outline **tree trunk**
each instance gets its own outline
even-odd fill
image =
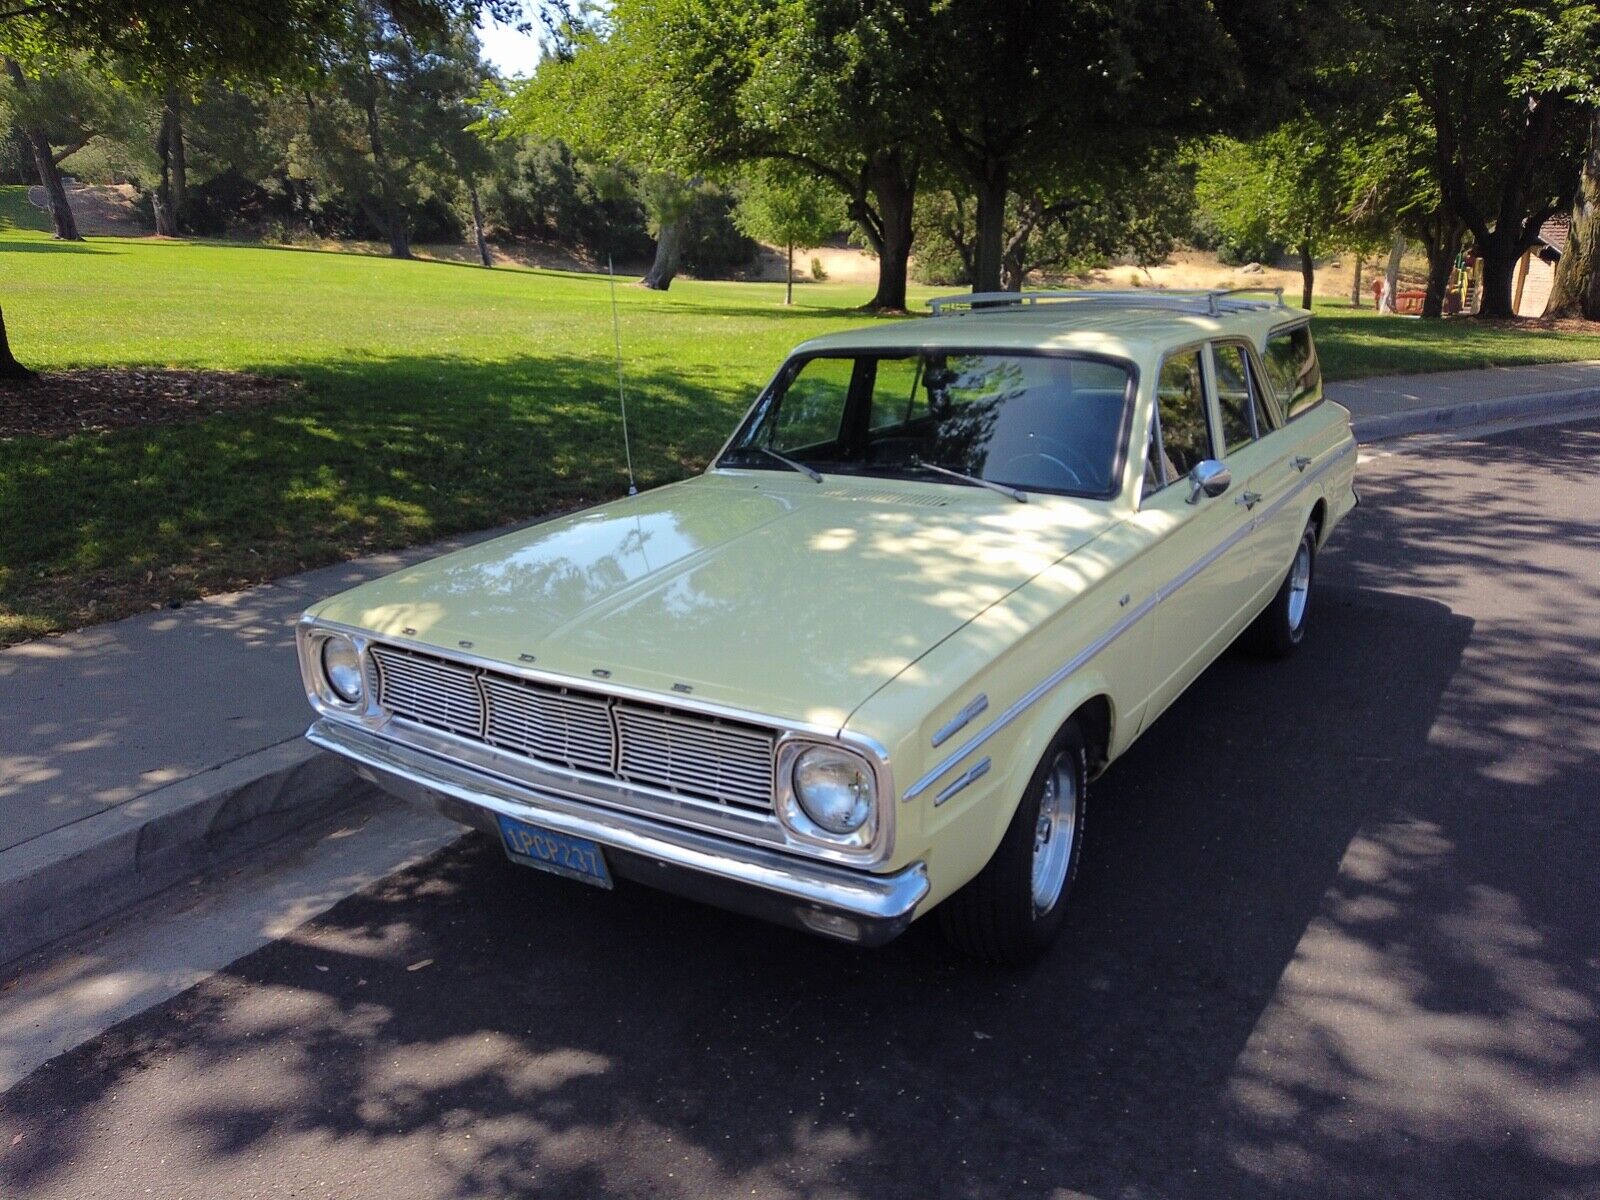
[[[1496,229],[1488,238],[1479,240],[1478,249],[1483,265],[1482,300],[1477,315],[1486,318],[1510,318],[1516,316],[1513,304],[1513,282],[1517,263],[1523,251],[1519,236],[1520,231],[1513,229]]]
[[[0,310],[0,381],[18,381],[33,378],[35,373],[18,362],[14,357],[10,348],[2,310]]]
[[[667,291],[678,272],[684,234],[689,214],[685,211],[682,215],[661,224],[657,240],[654,259],[650,269],[640,281],[640,285],[651,290]]]
[[[1421,316],[1427,318],[1439,318],[1443,316],[1444,299],[1454,267],[1461,237],[1460,228],[1452,224],[1433,232],[1424,239],[1428,257],[1428,282]],[[1440,217],[1440,222],[1448,222],[1449,218]]]
[[[155,145],[160,171],[158,186],[151,197],[157,236],[174,237],[179,234],[180,220],[179,216],[180,196],[186,185],[186,171],[182,149],[182,129],[178,114],[176,91],[170,87],[164,94],[162,112]]]
[[[68,201],[57,162],[45,131],[25,128],[22,132],[33,156],[42,187],[46,195],[55,237],[60,240],[83,241]],[[26,79],[17,63],[8,58],[6,64],[8,74],[19,93],[27,90]],[[4,363],[0,361],[0,370],[4,370]]]
[[[916,187],[917,167],[907,164],[899,151],[881,151],[873,156],[866,173],[867,186],[876,204],[876,222],[857,217],[878,255],[878,283],[876,293],[866,306],[870,311],[906,311],[908,267],[913,240],[912,218]]]
[[[1301,266],[1302,284],[1302,308],[1308,310],[1312,308],[1315,278],[1315,265],[1311,242],[1302,240],[1298,248]]]
[[[976,249],[973,288],[974,293],[1001,291],[1003,286],[1004,232],[1006,199],[1009,188],[1009,162],[991,159],[985,163],[982,177],[976,180]]]
[[[793,242],[791,238],[786,245],[786,280],[785,303],[786,307],[792,305],[793,289],[793,265],[792,261],[793,251]]]
[[[1406,239],[1403,234],[1396,233],[1391,249],[1385,275],[1385,301],[1380,304],[1380,311],[1386,302],[1388,312],[1397,312],[1396,299],[1398,288],[1401,260],[1406,247]]]
[[[184,221],[187,187],[187,176],[185,138],[182,120],[181,96],[176,89],[169,89],[166,98],[166,118],[170,124],[169,149],[172,165],[171,190],[170,196],[175,226],[181,231]]]
[[[475,242],[481,265],[489,269],[493,264],[485,233],[482,208],[478,189],[475,182],[468,180],[467,187],[471,209]]]
[[[400,259],[408,259],[412,257],[403,213],[397,200],[390,166],[381,135],[376,98],[376,82],[369,78],[364,103],[370,148],[379,180],[386,237],[389,243],[391,256]]]
[[[1354,258],[1353,280],[1351,294],[1352,307],[1359,309],[1361,305],[1363,256],[1357,253]]]
[[[1557,271],[1546,315],[1556,317],[1579,317],[1600,321],[1600,105],[1591,113],[1587,151],[1580,173],[1579,186],[1572,213],[1571,228]]]

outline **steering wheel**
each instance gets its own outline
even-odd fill
[[[1017,464],[1036,459],[1042,460],[1069,479],[1069,486],[1082,491],[1089,487],[1088,481],[1098,474],[1092,462],[1081,452],[1047,435],[1033,435],[1032,441],[1048,448],[1026,451],[1011,458],[999,467],[999,477],[1009,479],[1014,478],[1010,470]],[[1077,466],[1070,465],[1068,460],[1076,460]]]

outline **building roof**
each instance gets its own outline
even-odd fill
[[[1246,336],[1260,344],[1270,330],[1309,316],[1305,310],[1258,300],[1209,304],[1207,294],[1152,291],[1146,297],[1086,294],[1045,303],[1017,303],[1004,308],[985,308],[946,316],[882,323],[814,338],[797,347],[797,353],[836,353],[859,350],[1071,350],[1102,353],[1139,360],[1153,360],[1176,345],[1231,334]]]
[[[1570,233],[1571,218],[1565,215],[1550,218],[1544,222],[1539,231],[1539,240],[1559,252],[1563,252]]]

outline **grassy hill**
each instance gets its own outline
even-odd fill
[[[44,218],[15,188],[0,190],[0,297],[17,355],[36,368],[173,366],[291,375],[304,384],[288,403],[181,424],[50,439],[26,437],[0,443],[0,643],[277,576],[365,551],[396,547],[619,494],[625,485],[616,403],[609,286],[605,277],[537,270],[509,270],[225,244],[117,238],[62,245],[43,234]],[[619,282],[617,289],[637,468],[643,487],[699,470],[788,350],[805,337],[870,321],[858,311],[871,289],[849,284],[806,285],[786,310],[779,285],[683,281],[662,295]],[[1318,326],[1331,376],[1600,355],[1600,340],[1329,313]]]

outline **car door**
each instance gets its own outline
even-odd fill
[[[1151,467],[1137,520],[1152,535],[1152,564],[1159,600],[1153,612],[1156,683],[1144,721],[1151,721],[1207,666],[1239,630],[1235,618],[1251,580],[1234,549],[1252,519],[1248,508],[1235,502],[1241,489],[1236,482],[1218,497],[1196,496],[1187,474],[1201,461],[1219,457],[1209,350],[1204,344],[1168,354],[1159,373],[1149,456]]]
[[[1233,476],[1234,503],[1249,512],[1248,534],[1234,549],[1240,574],[1239,612],[1235,624],[1240,628],[1270,600],[1287,570],[1300,536],[1297,511],[1280,503],[1300,478],[1294,462],[1286,456],[1286,436],[1279,436],[1279,419],[1266,397],[1265,381],[1253,352],[1246,341],[1223,340],[1212,344],[1211,351],[1223,460]]]

